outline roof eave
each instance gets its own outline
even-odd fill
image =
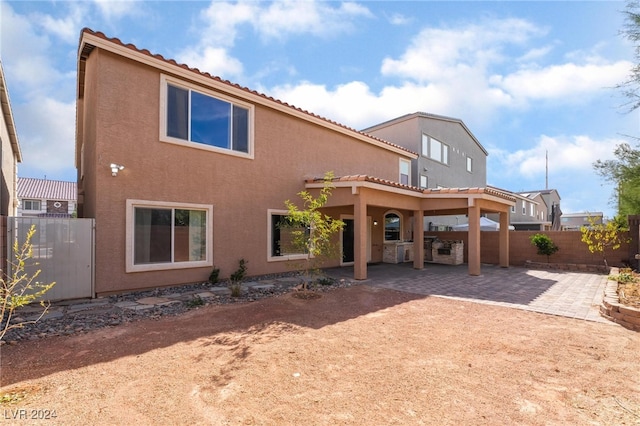
[[[2,62],[0,60],[0,100],[2,111],[7,127],[11,146],[18,162],[22,162],[22,155],[18,138],[10,100],[5,78],[4,70],[2,66]]]

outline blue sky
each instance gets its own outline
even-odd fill
[[[323,1],[234,2],[98,1],[0,1],[0,51],[24,159],[18,176],[76,180],[74,161],[76,57],[80,29],[86,27],[211,73],[357,129],[418,110],[462,119],[487,150],[488,184],[518,192],[545,188],[545,155],[548,151],[548,187],[559,190],[563,212],[602,211],[608,218],[616,214],[611,202],[611,187],[593,172],[593,161],[611,158],[616,144],[631,141],[625,135],[639,136],[637,112],[627,114],[621,106],[625,100],[614,86],[627,78],[633,65],[633,46],[619,34],[624,22],[624,3],[611,1],[566,2],[402,1],[351,2]]]

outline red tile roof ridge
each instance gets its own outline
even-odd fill
[[[279,100],[265,94],[241,85],[225,80],[218,76],[214,76],[207,72],[201,71],[197,68],[189,66],[183,63],[182,64],[173,59],[167,58],[160,54],[153,54],[147,49],[140,49],[135,44],[129,43],[125,44],[118,37],[109,37],[102,32],[93,30],[85,26],[81,31],[81,36],[86,33],[101,38],[106,41],[114,43],[131,50],[177,66],[184,69],[201,75],[222,83],[236,88],[271,101],[332,124],[385,144],[400,150],[416,155],[418,154],[404,147],[345,125],[343,124]]]
[[[370,182],[423,193],[424,194],[434,193],[455,194],[459,193],[478,194],[484,194],[491,195],[506,199],[515,202],[515,198],[510,193],[501,191],[486,187],[440,188],[419,188],[414,186],[402,184],[397,182],[367,175],[360,174],[358,175],[347,175],[335,177],[331,180],[334,182],[350,182],[363,181]],[[323,182],[325,178],[319,177],[305,179],[305,183],[316,183]]]

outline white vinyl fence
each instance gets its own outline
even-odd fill
[[[33,247],[33,257],[26,262],[26,273],[30,275],[40,270],[37,281],[44,283],[56,282],[55,286],[45,294],[44,299],[53,301],[83,298],[92,298],[94,294],[94,240],[95,232],[94,219],[50,218],[9,217],[7,223],[7,268],[10,273],[15,257],[13,247],[16,236],[19,246],[22,245],[31,226],[35,226],[36,231],[32,238],[31,243]]]

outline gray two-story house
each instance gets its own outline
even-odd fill
[[[403,183],[424,189],[451,188],[485,188],[487,171],[486,164],[487,152],[461,119],[420,112],[402,116],[362,130],[363,132],[394,143],[420,154],[418,158],[405,165],[406,171],[411,170]],[[449,215],[447,216],[426,216],[424,225],[426,230],[446,230],[457,225],[467,223],[467,216]]]
[[[421,112],[405,115],[362,130],[363,132],[397,144],[420,154],[413,162],[407,184],[422,188],[457,188],[486,187],[486,158],[488,153],[467,127],[462,120],[454,118]]]

